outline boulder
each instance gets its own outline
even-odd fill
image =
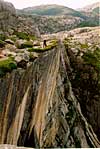
[[[22,44],[26,42],[26,40],[24,40],[20,39],[16,41],[15,44],[17,48],[20,48]]]
[[[8,27],[10,26],[14,26],[14,25],[16,22],[16,11],[13,5],[14,4],[8,3],[10,2],[0,1],[0,29],[2,29],[4,31],[10,28]]]
[[[6,49],[2,51],[3,54],[7,56],[11,56],[15,57],[16,55],[16,53],[14,52],[9,51],[11,50]]]
[[[16,57],[15,56],[15,61],[18,63],[23,60],[27,62],[29,61],[29,55],[25,53],[18,53]]]
[[[6,44],[5,47],[5,49],[8,49],[10,51],[14,51],[15,53],[16,49],[16,46],[11,44]]]
[[[5,41],[6,43],[14,45],[14,42],[10,39],[6,39]]]

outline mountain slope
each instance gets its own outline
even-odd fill
[[[22,10],[17,10],[18,15],[20,15],[26,18],[27,20],[28,16],[33,22],[33,24],[37,25],[40,31],[40,33],[44,34],[45,33],[55,33],[60,31],[69,30],[74,28],[80,23],[84,20],[87,19],[87,16],[86,16],[80,12],[67,7],[58,5],[53,5],[53,4],[51,5],[44,5],[33,7],[26,8]]]
[[[25,19],[30,18],[35,25],[38,26],[39,29],[41,34],[48,33],[55,33],[60,31],[69,30],[70,30],[74,28],[81,27],[98,26],[99,24],[99,22],[98,15],[94,15],[95,13],[86,12],[81,11],[77,11],[73,9],[63,6],[57,5],[53,5],[54,4],[50,5],[42,5],[33,7],[29,7],[22,10],[17,10],[18,15],[25,17]],[[98,9],[95,8],[94,7],[94,12],[96,11],[97,13]]]
[[[92,4],[87,6],[80,9],[82,11],[88,12],[92,12],[98,9],[100,6],[99,2]],[[97,10],[96,12],[98,12]]]
[[[78,10],[88,17],[88,18],[80,23],[79,23],[77,27],[88,27],[99,26],[99,22],[100,8],[99,2],[98,2],[96,3],[95,3],[91,5],[89,5],[85,7],[78,9]]]
[[[50,5],[42,5],[34,7],[31,7],[23,9],[23,11],[28,13],[31,14],[43,15],[44,17],[45,15],[52,16],[58,16],[65,15],[69,15],[77,17],[81,17],[84,18],[84,15],[81,13],[73,9],[67,7],[54,4]]]

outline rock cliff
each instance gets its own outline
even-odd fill
[[[14,26],[12,25],[14,25],[16,21],[15,22],[16,18],[16,11],[14,7],[11,3],[2,1],[3,0],[0,0],[0,29],[3,30],[7,30],[5,29],[9,28],[10,25]]]
[[[68,57],[67,52],[63,44],[59,40],[58,46],[54,48],[50,51],[44,52],[36,59],[34,61],[27,69],[19,69],[15,70],[11,73],[9,73],[5,76],[0,79],[0,144],[9,144],[28,147],[38,147],[36,148],[45,147],[52,147],[50,148],[59,147],[63,148],[72,147],[100,147],[100,143],[97,138],[91,126],[87,121],[81,111],[80,105],[74,94],[70,80],[70,75],[71,69],[70,65],[70,60]]]
[[[16,14],[16,10],[12,3],[6,2],[2,0],[0,0],[0,34],[2,34],[6,33],[7,35],[12,34],[16,31],[25,32],[29,34],[34,34],[39,37],[40,35],[39,31],[36,25],[32,24],[32,21],[29,20],[22,17],[20,17]]]

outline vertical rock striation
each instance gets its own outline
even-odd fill
[[[7,74],[5,77],[0,79],[0,144],[11,144],[20,146],[33,147],[52,147],[50,148],[57,147],[88,147],[100,147],[100,143],[94,133],[92,128],[87,122],[81,111],[80,105],[73,93],[70,81],[69,82],[68,72],[70,72],[70,65],[68,57],[65,49],[63,45],[59,41],[58,47],[51,50],[52,51],[45,52],[38,58],[33,62],[31,66],[26,69],[28,70],[17,69],[19,70],[14,70],[11,74]]]

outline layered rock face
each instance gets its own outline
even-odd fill
[[[76,98],[75,98],[69,78],[69,75],[71,71],[70,62],[68,58],[67,53],[62,43],[58,42],[58,47],[53,49],[50,51],[42,53],[40,57],[35,60],[26,70],[20,69],[15,70],[10,74],[8,74],[4,77],[0,79],[0,144],[9,144],[28,147],[52,147],[50,148],[57,147],[100,147],[100,143],[94,133],[92,127],[88,123],[81,111],[80,105]]]
[[[13,26],[15,24],[16,16],[16,11],[14,7],[11,3],[5,2],[1,0],[0,1],[0,29],[5,30],[11,25]]]

